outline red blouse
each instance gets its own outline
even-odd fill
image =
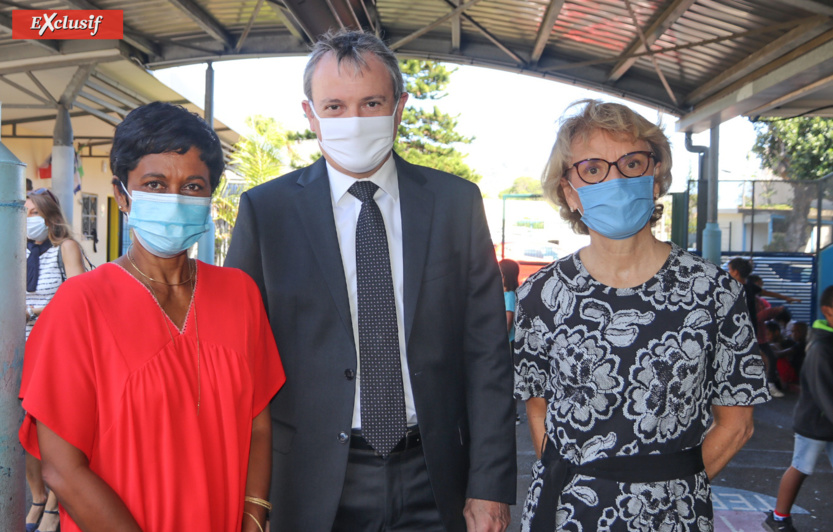
[[[27,414],[19,433],[21,443],[33,456],[40,457],[35,418],[86,455],[91,469],[117,492],[144,531],[197,530],[223,532],[240,530],[253,418],[262,411],[286,380],[259,291],[253,281],[241,271],[198,263],[195,293],[182,332],[166,316],[148,289],[119,266],[106,264],[89,273],[68,279],[41,315],[27,343],[20,396]],[[61,530],[72,532],[80,530],[61,507]]]

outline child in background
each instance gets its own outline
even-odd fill
[[[806,355],[800,374],[801,387],[794,419],[795,440],[792,464],[784,474],[780,483],[775,509],[768,514],[763,527],[772,532],[793,532],[797,529],[792,524],[790,512],[804,480],[813,473],[814,466],[822,451],[826,451],[828,458],[833,466],[833,284],[823,291],[820,306],[824,319],[817,320],[813,323],[811,335],[806,348]]]

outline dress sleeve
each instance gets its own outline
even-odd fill
[[[533,309],[538,306],[534,304],[536,292],[540,298],[540,291],[530,290],[530,286],[525,285],[518,291],[522,294],[517,301],[514,321],[515,327],[514,353],[515,369],[515,383],[514,396],[518,399],[527,400],[533,397],[544,397],[549,364],[545,347],[545,335],[547,330],[541,319]]]
[[[22,446],[35,457],[40,458],[36,422],[44,424],[64,440],[80,450],[90,459],[96,435],[97,400],[92,326],[96,322],[88,299],[78,283],[69,280],[64,283],[39,317],[25,346],[24,365],[20,394],[27,415],[19,431],[19,436]]]
[[[718,289],[717,294],[723,293],[727,300],[722,309],[718,304],[717,316],[719,325],[716,341],[715,356],[712,364],[713,378],[711,404],[722,406],[746,406],[764,403],[770,399],[766,383],[764,367],[746,305],[743,289],[724,291]]]
[[[274,338],[264,307],[260,292],[255,284],[244,272],[247,281],[246,285],[254,316],[251,321],[252,327],[249,334],[250,341],[248,346],[249,366],[252,372],[252,381],[254,386],[253,407],[252,417],[256,416],[266,407],[285,381],[285,376]]]

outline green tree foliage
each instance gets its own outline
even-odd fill
[[[435,105],[431,110],[420,106],[408,105],[404,110],[395,147],[396,152],[409,162],[441,170],[457,175],[477,183],[482,177],[464,162],[465,155],[456,149],[455,145],[471,143],[474,138],[464,136],[455,130],[457,123],[456,117],[443,112]],[[399,62],[405,79],[406,90],[412,99],[423,101],[435,101],[443,98],[453,70],[435,62],[410,59]]]
[[[833,172],[833,119],[810,117],[803,117],[785,120],[759,121],[754,123],[757,136],[756,141],[752,149],[761,159],[763,166],[771,170],[776,175],[784,179],[795,179],[799,180],[816,179]]]
[[[542,180],[524,176],[525,177],[519,177],[515,179],[511,187],[503,191],[499,195],[499,197],[509,194],[533,194],[542,195],[543,193],[541,181]]]
[[[258,115],[249,117],[245,120],[250,133],[241,137],[235,147],[230,159],[230,170],[240,178],[229,181],[224,175],[214,195],[215,217],[217,228],[215,235],[215,250],[220,262],[225,256],[237,216],[240,198],[243,192],[253,187],[266,182],[304,164],[301,158],[292,148],[296,142],[303,139],[303,135],[287,131],[273,118]]]
[[[833,171],[833,119],[810,117],[802,117],[793,119],[760,121],[754,122],[757,137],[752,151],[760,157],[763,166],[769,169],[777,176],[783,179],[806,181],[818,179]],[[792,209],[786,215],[787,228],[782,238],[778,238],[778,251],[797,251],[803,249],[810,232],[810,226],[806,223],[809,211],[818,191],[815,186],[797,185],[793,187]]]

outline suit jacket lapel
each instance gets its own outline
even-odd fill
[[[394,153],[397,170],[402,221],[404,276],[404,302],[405,340],[408,344],[418,301],[425,265],[433,216],[434,197],[432,192],[425,188],[425,179],[419,171],[418,167],[409,164]]]
[[[300,176],[297,182],[302,188],[297,195],[296,210],[324,278],[339,314],[343,325],[349,333],[350,341],[354,342],[353,329],[345,278],[333,213],[331,195],[325,160],[322,156]]]

